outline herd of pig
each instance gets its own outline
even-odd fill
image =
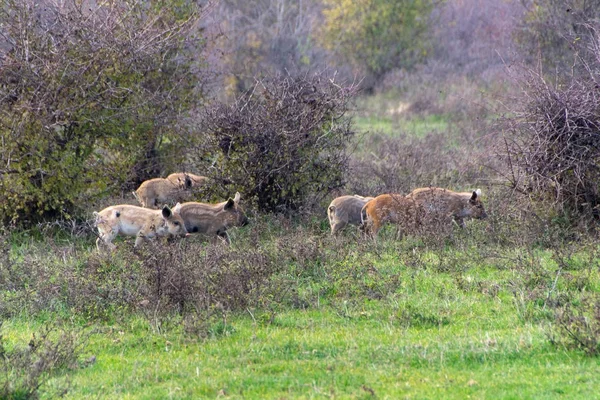
[[[179,202],[171,209],[167,204],[161,209],[154,209],[161,205],[189,199],[194,188],[208,183],[208,178],[188,173],[174,173],[165,178],[156,178],[143,182],[133,195],[143,206],[123,205],[110,206],[99,212],[94,212],[95,222],[99,233],[96,243],[98,250],[105,246],[112,250],[116,247],[112,242],[118,234],[136,236],[135,247],[144,240],[159,236],[186,236],[192,233],[200,233],[220,238],[229,243],[227,229],[234,226],[242,226],[248,223],[248,219],[239,204],[241,195],[237,193],[226,201],[215,204],[195,202]],[[348,195],[334,198],[327,210],[332,235],[336,235],[341,229],[350,224],[359,226],[366,234],[375,238],[382,226],[387,223],[396,224],[399,228],[399,232],[414,232],[417,228],[428,225],[456,223],[462,227],[466,218],[482,219],[488,217],[480,199],[481,193],[479,189],[472,192],[456,192],[446,189],[434,187],[414,189],[406,196],[398,194],[383,194],[376,197],[364,197],[357,195]]]

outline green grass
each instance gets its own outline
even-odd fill
[[[367,304],[343,316],[328,307],[317,310],[283,312],[270,324],[256,323],[250,316],[238,315],[231,322],[231,334],[198,342],[177,332],[161,335],[152,332],[144,322],[132,319],[128,325],[114,326],[93,337],[86,351],[97,356],[97,363],[73,373],[68,398],[208,398],[214,398],[223,393],[234,398],[313,398],[317,397],[368,398],[372,392],[380,398],[414,397],[419,398],[557,398],[561,396],[592,398],[600,383],[600,366],[597,360],[551,347],[539,327],[527,324],[521,326],[514,318],[493,316],[504,308],[492,306],[486,316],[477,310],[455,314],[455,323],[432,327],[404,327],[396,323],[393,316],[379,304]],[[30,326],[17,324],[8,328],[26,331]]]
[[[564,331],[556,344],[549,339],[557,333],[555,313],[564,303],[576,306],[589,297],[600,299],[600,247],[594,241],[548,245],[549,238],[534,237],[520,217],[493,225],[493,235],[486,222],[475,221],[464,230],[455,230],[452,237],[436,241],[410,237],[395,242],[392,227],[383,228],[376,243],[362,239],[351,226],[340,238],[331,238],[324,215],[291,221],[257,214],[249,226],[231,231],[233,263],[240,263],[244,255],[257,251],[281,268],[270,276],[265,294],[252,294],[250,305],[223,314],[218,299],[213,299],[210,318],[199,313],[199,330],[185,329],[181,316],[172,310],[160,313],[139,307],[139,297],[131,305],[123,294],[144,286],[138,277],[156,264],[140,262],[130,251],[134,238],[117,239],[118,252],[110,259],[96,256],[93,235],[73,237],[61,229],[13,231],[8,238],[12,270],[2,269],[2,245],[0,241],[0,312],[5,317],[1,331],[7,349],[25,345],[45,324],[56,324],[72,333],[82,330],[90,334],[78,368],[58,371],[41,389],[41,398],[49,398],[61,388],[68,386],[67,399],[196,399],[201,398],[298,399],[399,399],[510,399],[597,398],[600,385],[600,360],[573,347]],[[431,133],[448,131],[448,115],[430,115],[419,119],[386,116],[384,107],[372,102],[370,113],[354,117],[359,132],[381,133],[390,137],[422,138]],[[192,253],[192,267],[203,268],[211,247],[194,236],[181,248]],[[232,265],[217,265],[209,279]],[[81,301],[70,290],[86,290]],[[93,355],[95,363],[84,363]]]
[[[412,115],[409,109],[410,99],[400,99],[392,93],[377,94],[379,95],[361,97],[358,101],[358,111],[354,113],[353,117],[354,127],[358,133],[379,133],[391,138],[398,138],[400,137],[421,139],[429,135],[448,131],[450,115],[442,113],[432,113],[421,115]]]
[[[88,320],[77,315],[60,314],[17,315],[3,324],[3,334],[10,344],[26,344],[32,333],[57,316],[68,329],[94,331],[81,358],[97,357],[95,363],[53,377],[46,387],[59,387],[69,380],[71,386],[66,398],[154,399],[159,398],[240,398],[263,399],[294,398],[487,398],[491,399],[594,398],[600,386],[600,361],[596,358],[550,343],[548,335],[553,313],[542,305],[558,269],[552,249],[529,250],[477,244],[479,222],[442,247],[427,245],[411,238],[398,242],[384,232],[378,243],[356,242],[351,231],[334,241],[317,225],[296,226],[287,231],[269,222],[260,246],[271,246],[276,239],[319,241],[321,250],[312,267],[304,270],[295,261],[286,266],[280,276],[291,280],[303,305],[295,307],[284,301],[265,308],[255,306],[228,314],[225,319],[212,321],[206,339],[185,331],[175,314],[159,330],[153,319],[134,312],[116,316],[112,321]],[[567,273],[585,280],[583,292],[600,293],[600,272],[588,263],[594,246],[568,258],[552,295],[582,296],[582,289],[564,277]],[[234,246],[243,249],[252,231],[242,229],[233,233]],[[519,298],[519,289],[527,296],[541,281],[546,292],[534,299]],[[17,251],[31,251],[31,247],[16,247]],[[537,271],[524,268],[536,264]],[[126,240],[118,246],[132,245]]]
[[[354,118],[355,126],[358,132],[381,133],[389,137],[400,137],[417,138],[422,139],[428,135],[446,131],[448,128],[448,120],[447,116],[433,114],[421,118],[403,119],[395,119],[390,117],[380,116],[358,116]]]

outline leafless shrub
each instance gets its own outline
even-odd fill
[[[555,325],[552,330],[548,332],[550,341],[554,344],[582,350],[589,356],[596,356],[600,354],[600,300],[596,296],[584,298],[579,304],[569,304],[557,310],[555,314]]]
[[[68,390],[68,386],[60,385],[51,389],[45,389],[45,384],[60,371],[77,368],[78,364],[78,358],[88,339],[79,333],[59,331],[47,326],[39,332],[32,335],[27,347],[9,346],[5,338],[0,333],[0,398],[7,399],[38,399],[42,393],[46,396],[55,398],[64,396]]]
[[[595,74],[590,71],[590,76],[573,79],[567,86],[554,86],[543,77],[533,71],[530,71],[523,82],[524,103],[507,122],[507,131],[502,152],[502,157],[508,168],[507,178],[514,189],[528,194],[534,199],[548,201],[558,211],[566,215],[570,214],[576,217],[576,221],[590,217],[598,218],[600,202],[600,170],[598,166],[600,159],[600,94]]]
[[[374,150],[368,153],[357,154],[352,161],[347,187],[348,192],[358,193],[371,196],[386,193],[401,193],[406,194],[419,187],[435,186],[468,190],[480,180],[488,178],[487,171],[482,167],[486,164],[482,154],[454,144],[454,133],[432,133],[421,139],[392,138],[375,134],[365,139],[364,143],[359,146],[357,150],[361,151],[363,147]]]
[[[353,133],[347,113],[349,104],[357,89],[355,85],[342,86],[335,81],[335,76],[330,77],[320,73],[296,77],[284,75],[257,81],[251,90],[231,104],[216,104],[205,111],[200,122],[198,138],[200,142],[194,151],[200,159],[211,160],[214,167],[208,174],[217,182],[230,181],[235,189],[241,192],[243,198],[257,206],[260,211],[298,210],[309,196],[317,194],[322,196],[343,185],[343,173],[347,164],[346,146]],[[228,196],[231,189],[222,189],[221,197]]]
[[[600,64],[600,29],[597,21],[592,23],[579,23],[572,29],[581,30],[582,34],[577,36],[576,44],[577,50],[572,58],[572,68],[567,71],[557,71],[557,77],[550,78],[539,70],[524,68],[513,68],[514,79],[521,87],[521,99],[511,99],[510,117],[505,119],[503,143],[499,152],[506,169],[506,177],[515,191],[519,191],[546,208],[546,212],[540,213],[543,218],[561,222],[565,227],[578,226],[589,232],[598,225],[589,222],[599,220],[600,192],[598,163],[600,159],[600,119],[600,97],[598,68]],[[558,3],[552,1],[552,7],[556,8]]]
[[[259,249],[253,251],[248,249],[240,250],[218,244],[209,245],[205,247],[197,243],[183,243],[167,246],[148,245],[138,256],[142,263],[143,273],[147,282],[144,294],[152,307],[160,307],[162,312],[166,311],[184,313],[210,309],[216,305],[229,310],[243,310],[251,304],[254,292],[259,292],[270,276],[278,271],[278,267],[273,256]]]

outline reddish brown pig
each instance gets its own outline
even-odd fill
[[[399,226],[399,236],[404,232],[414,232],[419,225],[421,213],[417,204],[413,199],[410,199],[400,194],[382,194],[365,204],[361,211],[361,221],[364,232],[375,238],[378,232],[385,223],[392,223]]]

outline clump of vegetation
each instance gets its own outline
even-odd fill
[[[88,3],[8,0],[0,8],[2,35],[0,42],[0,89],[0,222],[15,221],[21,225],[76,214],[78,205],[121,190],[160,171],[161,155],[176,148],[174,122],[179,113],[199,101],[201,92],[195,88],[198,80],[193,71],[203,42],[194,35],[194,27],[201,15],[192,7],[179,7],[179,2],[166,2],[156,7],[129,0],[100,4],[90,8]],[[171,138],[166,146],[163,140],[166,136]],[[171,157],[181,151],[172,151]]]
[[[524,82],[526,93],[526,103],[510,122],[505,144],[504,158],[509,168],[508,179],[514,188],[539,200],[545,200],[564,215],[574,215],[576,220],[591,216],[598,218],[598,208],[600,204],[600,172],[597,167],[600,162],[600,138],[598,134],[600,127],[600,97],[595,80],[598,76],[590,71],[590,76],[577,78],[565,85],[553,85],[541,75],[531,72]]]
[[[34,334],[26,347],[9,346],[7,340],[0,333],[0,399],[38,399],[42,393],[51,397],[63,397],[69,389],[66,385],[55,386],[51,389],[45,389],[46,383],[61,371],[78,368],[78,358],[86,342],[80,334],[73,332],[58,332],[47,326],[39,332]]]
[[[207,245],[195,237],[188,240],[169,243],[158,240],[148,242],[134,250],[129,243],[121,243],[114,253],[83,252],[71,245],[57,245],[51,237],[46,240],[43,250],[34,248],[19,257],[0,258],[0,286],[5,289],[0,294],[0,316],[9,318],[25,314],[32,316],[50,313],[66,317],[73,314],[90,321],[118,321],[121,315],[139,314],[144,316],[157,328],[178,315],[184,323],[194,328],[195,335],[207,335],[210,325],[203,324],[230,312],[237,312],[255,307],[270,308],[272,304],[295,302],[295,282],[281,275],[288,264],[293,263],[297,275],[309,274],[316,261],[323,257],[323,249],[317,242],[307,239],[306,233],[299,236],[289,228],[284,232],[286,239],[271,246],[259,246],[258,237],[267,224],[261,223],[253,227],[251,243],[237,247],[229,247],[221,243]]]
[[[348,159],[346,148],[353,134],[348,113],[349,103],[358,90],[355,85],[344,86],[325,74],[307,74],[302,76],[281,76],[257,81],[253,88],[230,105],[218,103],[207,108],[200,123],[201,143],[197,150],[204,159],[211,159],[215,171],[213,175],[218,182],[229,180],[234,188],[242,193],[243,198],[256,205],[259,211],[266,212],[300,209],[311,196],[323,196],[343,185]],[[220,197],[225,197],[230,194],[225,190]]]
[[[584,351],[587,355],[596,356],[600,354],[600,299],[596,296],[594,297],[586,297],[576,304],[569,304],[557,310],[555,314],[555,324],[550,335],[551,342],[555,344]]]

